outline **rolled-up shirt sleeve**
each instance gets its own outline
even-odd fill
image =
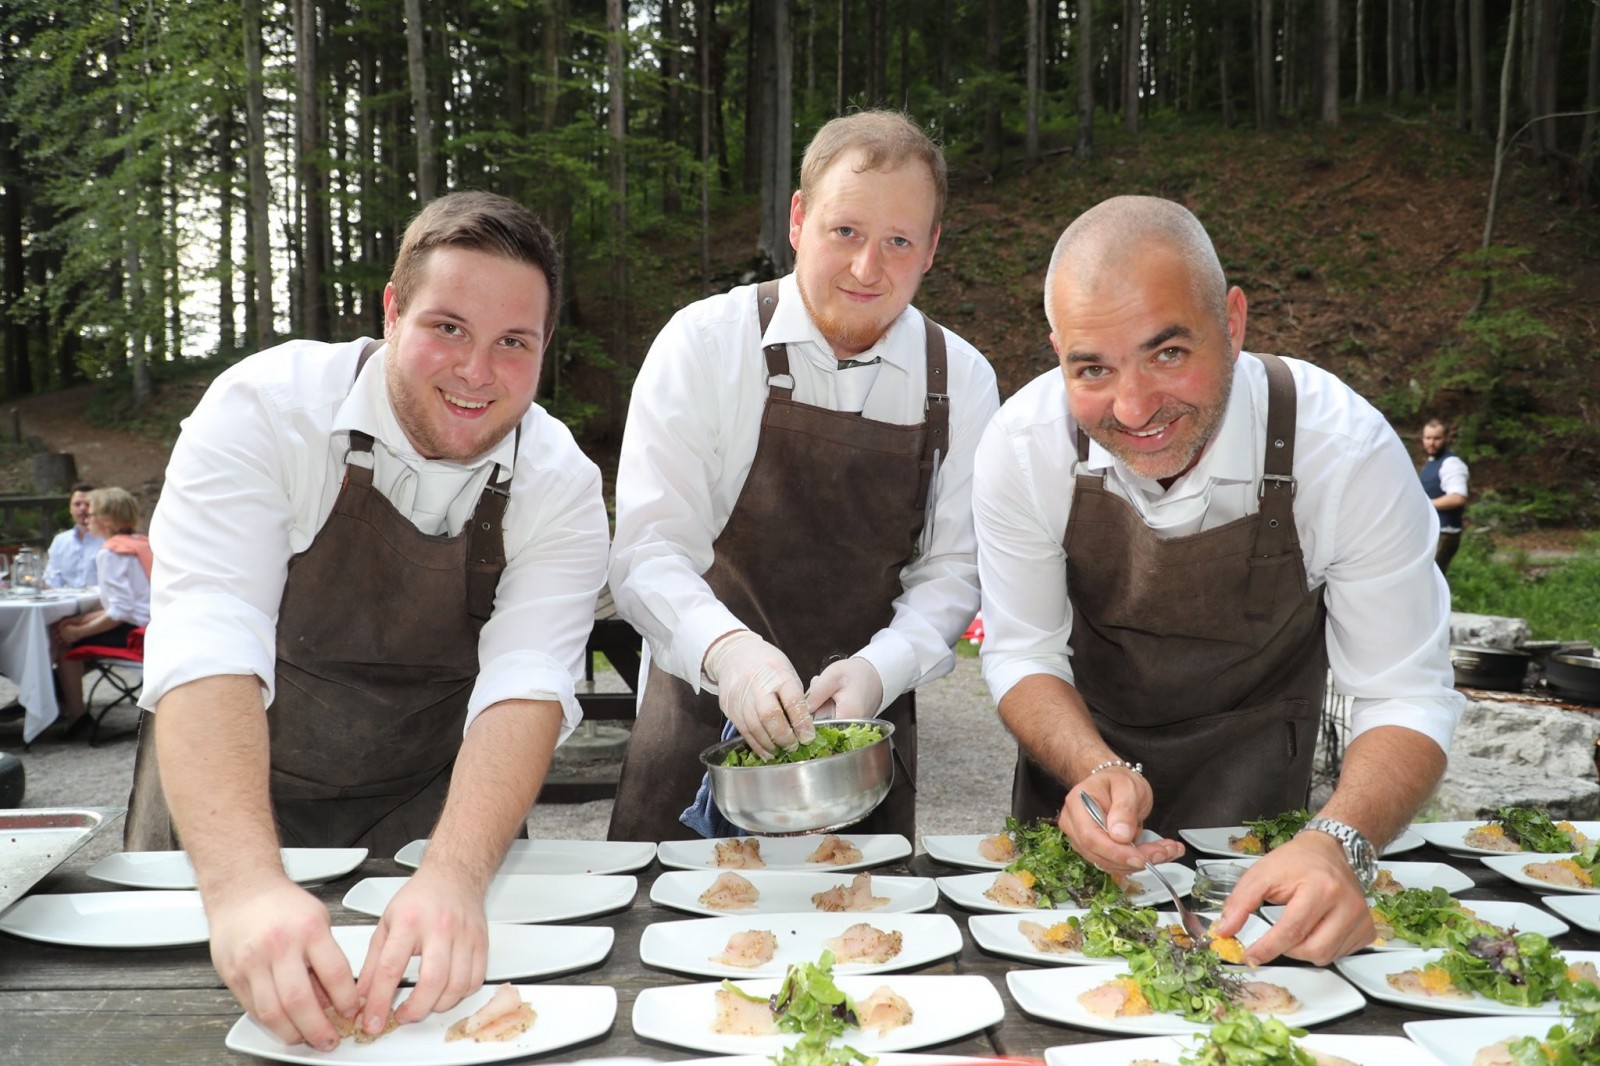
[[[498,584],[493,614],[479,633],[480,671],[468,704],[467,728],[487,708],[507,700],[555,701],[562,706],[564,740],[583,717],[575,696],[575,679],[581,676],[597,598],[606,578],[608,523],[601,493],[600,472],[569,439],[522,443],[506,515],[507,565]],[[540,418],[540,434],[566,434],[563,426]]]
[[[294,433],[291,421],[274,416],[255,387],[224,375],[215,383],[185,423],[169,463],[161,499],[152,520],[150,538],[154,558],[150,624],[146,638],[145,683],[139,705],[153,710],[168,691],[199,678],[222,675],[255,675],[270,706],[274,693],[275,626],[291,552],[290,532],[295,516],[287,489],[292,471],[280,465],[280,456],[304,453],[305,448],[291,449],[284,436]]]

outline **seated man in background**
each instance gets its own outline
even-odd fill
[[[96,579],[96,557],[103,540],[91,530],[88,517],[90,508],[89,495],[93,488],[84,482],[72,487],[69,504],[73,525],[57,534],[49,545],[48,560],[44,578],[47,587],[83,588],[94,584]]]
[[[102,607],[61,620],[53,628],[58,677],[62,688],[62,721],[67,736],[73,736],[88,722],[82,685],[84,667],[81,661],[61,659],[61,654],[79,645],[126,648],[131,633],[149,622],[151,553],[147,537],[135,532],[140,516],[137,500],[123,488],[108,488],[89,491],[85,497],[90,535],[101,546],[94,557],[95,567],[88,582],[70,581],[69,585],[97,584]]]

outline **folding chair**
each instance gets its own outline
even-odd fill
[[[90,719],[90,747],[98,746],[100,725],[111,710],[124,703],[135,703],[142,688],[145,627],[139,627],[130,631],[126,647],[113,647],[88,644],[76,647],[64,654],[63,659],[83,662],[86,677],[93,671],[95,679],[89,688],[85,700],[86,712]],[[109,683],[118,695],[96,713],[94,697],[103,683]],[[122,676],[119,670],[133,669],[138,676],[131,680]]]

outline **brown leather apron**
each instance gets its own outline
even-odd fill
[[[491,613],[505,559],[501,522],[509,497],[492,475],[467,526],[456,536],[423,534],[372,485],[372,469],[350,463],[332,512],[306,550],[291,559],[278,618],[275,698],[268,712],[272,803],[283,846],[365,846],[382,855],[430,834],[445,801],[478,665],[478,632]],[[133,851],[177,847],[156,777],[151,728],[142,728],[124,845]],[[353,431],[350,451],[371,452],[372,437]],[[379,344],[376,340],[362,352],[356,373]]]
[[[925,317],[928,402],[925,423],[902,426],[795,402],[786,344],[765,347],[770,386],[753,465],[729,519],[714,543],[714,560],[703,576],[719,600],[750,629],[789,656],[803,684],[835,658],[853,655],[893,619],[893,602],[902,592],[900,571],[913,559],[923,525],[936,459],[949,454],[945,340],[939,327]],[[608,835],[610,839],[655,841],[696,838],[678,816],[693,800],[704,771],[697,754],[719,740],[724,719],[715,693],[695,694],[689,684],[652,664],[622,770]],[[880,717],[895,724],[896,780],[884,802],[856,828],[862,832],[899,833],[914,841],[916,736],[913,693],[894,701]],[[767,282],[758,291],[761,330],[764,335],[776,305],[777,282]]]
[[[1292,509],[1295,483],[1292,477],[1296,395],[1289,369],[1275,356],[1261,354],[1269,384],[1265,474],[1260,484],[1260,511],[1212,530],[1164,540],[1148,528],[1128,502],[1105,490],[1101,474],[1079,473],[1066,535],[1067,581],[1075,618],[1071,639],[1076,683],[1105,742],[1125,760],[1142,763],[1155,797],[1147,828],[1172,838],[1178,829],[1230,825],[1306,804],[1327,670],[1323,589],[1308,590]],[[1032,759],[1019,754],[1012,806],[1018,818],[1058,817],[1067,789]],[[1078,432],[1079,463],[1088,458],[1088,437]]]

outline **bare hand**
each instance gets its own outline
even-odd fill
[[[1153,793],[1145,777],[1126,768],[1114,767],[1084,779],[1068,793],[1057,823],[1076,850],[1100,869],[1120,875],[1142,869],[1145,862],[1158,863],[1172,861],[1184,853],[1181,842],[1165,839],[1134,845],[1153,804]],[[1108,831],[1100,830],[1088,813],[1080,797],[1085,791],[1097,800],[1105,814]]]
[[[221,978],[248,1014],[285,1044],[305,1043],[325,1052],[337,1046],[340,1040],[323,1010],[330,1004],[344,1017],[353,1016],[359,1005],[358,992],[346,957],[331,936],[328,909],[312,895],[280,875],[266,886],[236,895],[207,898],[206,904],[212,960]]]
[[[1323,833],[1311,832],[1296,837],[1251,865],[1226,902],[1215,932],[1220,936],[1234,935],[1263,902],[1284,904],[1287,909],[1271,929],[1247,949],[1246,961],[1257,966],[1283,954],[1321,966],[1370,944],[1376,933],[1366,898],[1337,841]]]
[[[487,926],[482,886],[453,872],[431,868],[425,863],[390,902],[374,932],[356,988],[364,1004],[361,1022],[367,1033],[379,1033],[386,1025],[396,990],[412,957],[421,956],[420,972],[415,987],[394,1013],[402,1025],[420,1020],[432,1012],[448,1010],[481,987],[487,966]]]

